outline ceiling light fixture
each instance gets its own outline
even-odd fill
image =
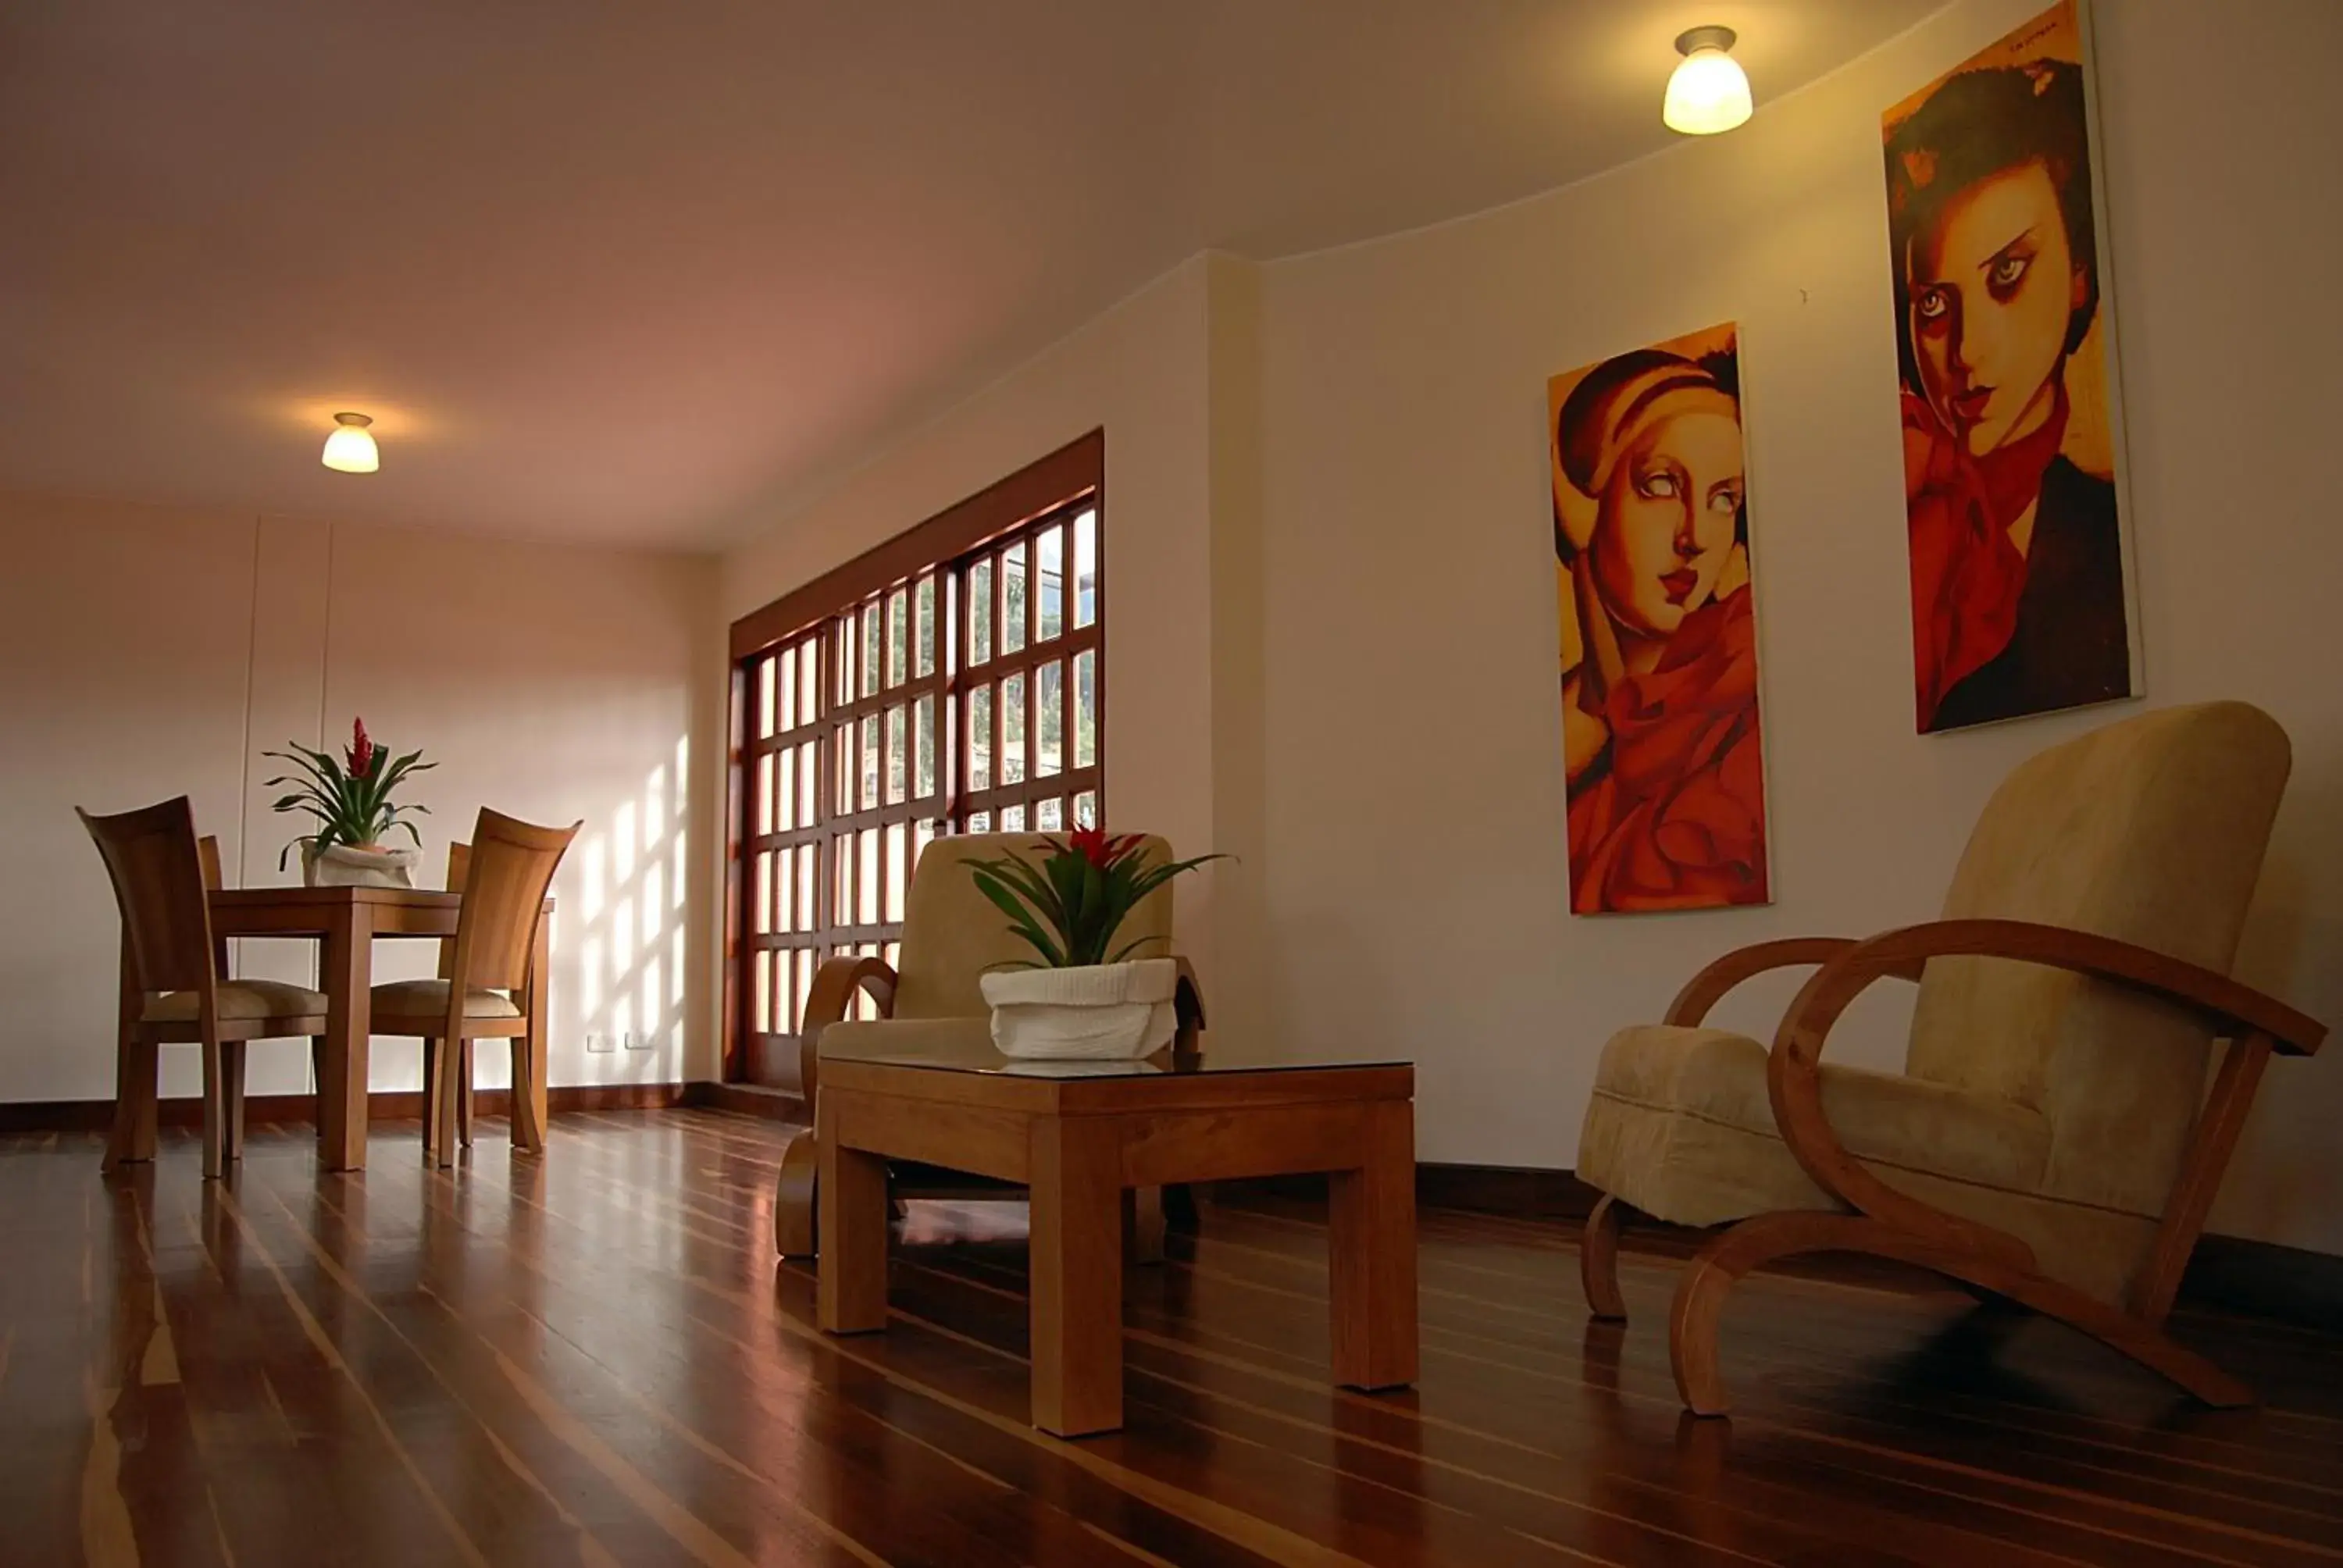
[[[321,460],[327,468],[351,473],[374,473],[380,467],[377,446],[368,428],[372,419],[361,413],[343,412],[334,415],[337,427],[326,440]]]
[[[1676,39],[1675,47],[1684,57],[1676,66],[1666,86],[1663,117],[1667,127],[1685,135],[1713,135],[1736,128],[1751,116],[1753,106],[1750,85],[1743,68],[1729,55],[1737,35],[1728,26],[1712,25],[1689,29]]]

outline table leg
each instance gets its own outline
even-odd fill
[[[244,1157],[246,1126],[245,1100],[246,1041],[222,1041],[221,1049],[223,1154],[231,1164]]]
[[[321,1159],[327,1170],[362,1170],[366,1160],[369,1080],[370,967],[373,930],[372,906],[359,900],[335,907],[324,946],[320,977],[328,1000],[327,1023],[319,1087],[319,1116],[324,1133]]]
[[[544,1149],[548,1113],[548,1073],[547,1000],[550,986],[549,960],[549,917],[540,917],[536,929],[527,993],[527,1035],[513,1040],[512,1136],[514,1146],[538,1152]]]
[[[314,1119],[316,1138],[321,1151],[327,1145],[330,1120],[325,1110],[327,1080],[329,1075],[328,1060],[330,1053],[326,1036],[310,1036],[310,1048],[312,1061],[312,1083],[316,1104]]]
[[[820,1152],[819,1181],[818,1322],[824,1331],[839,1333],[873,1332],[885,1328],[887,1313],[888,1211],[886,1166],[882,1157],[840,1145],[830,1110],[832,1097],[825,1097],[817,1111]]]
[[[145,1006],[145,994],[138,985],[127,931],[122,940],[117,1028],[117,1080],[114,1121],[103,1166],[109,1171],[124,1162],[153,1161],[156,1148],[158,1048],[153,1041],[139,1040],[136,1028]]]
[[[1030,1143],[1031,1417],[1035,1425],[1058,1436],[1071,1437],[1114,1430],[1122,1425],[1122,1192],[1120,1138],[1112,1122],[1101,1117],[1035,1117]]]
[[[1121,1214],[1125,1251],[1130,1261],[1143,1265],[1162,1264],[1166,1260],[1167,1222],[1162,1188],[1159,1187],[1126,1189],[1121,1195]]]
[[[1363,1108],[1367,1151],[1362,1167],[1330,1176],[1332,1372],[1335,1382],[1360,1390],[1410,1385],[1418,1372],[1417,1259],[1412,1103],[1379,1101]]]

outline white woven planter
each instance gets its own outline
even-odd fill
[[[305,885],[314,887],[339,886],[412,888],[412,874],[420,859],[419,849],[382,848],[359,849],[336,844],[320,851],[307,843],[301,848]]]
[[[1177,964],[1171,959],[1148,959],[1109,965],[992,970],[980,979],[983,995],[991,1008],[991,1033],[997,1050],[1009,1058],[1072,1060],[1129,1060],[1149,1055],[1171,1041],[1176,1030]]]

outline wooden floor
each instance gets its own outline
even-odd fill
[[[2207,1413],[2054,1324],[1979,1319],[1961,1296],[1889,1282],[1758,1278],[1728,1313],[1725,1359],[1744,1411],[1728,1423],[1678,1418],[1661,1320],[1674,1260],[1647,1250],[1626,1260],[1633,1323],[1623,1335],[1587,1323],[1567,1227],[1441,1212],[1423,1215],[1423,1382],[1419,1393],[1370,1399],[1327,1388],[1323,1224],[1308,1204],[1212,1205],[1163,1269],[1134,1271],[1128,1291],[1129,1429],[1069,1444],[1027,1428],[1021,1209],[915,1206],[893,1274],[896,1319],[888,1334],[830,1342],[814,1330],[811,1273],[774,1265],[769,1191],[783,1129],[721,1113],[696,1111],[557,1117],[545,1158],[512,1157],[496,1123],[467,1168],[423,1169],[413,1127],[377,1129],[366,1173],[319,1174],[306,1129],[258,1130],[234,1181],[206,1185],[184,1133],[138,1175],[103,1182],[96,1139],[71,1134],[0,1141],[0,1564],[1461,1563],[2331,1563],[2343,1557],[2343,1335],[2183,1314],[2179,1332],[2264,1390],[2267,1411]]]

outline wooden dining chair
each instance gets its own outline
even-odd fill
[[[245,1044],[254,1039],[326,1036],[327,998],[316,991],[278,981],[226,978],[224,946],[211,931],[207,891],[220,881],[216,841],[197,839],[189,800],[182,797],[148,808],[104,818],[75,810],[106,862],[122,920],[128,954],[126,1011],[136,1009],[124,1031],[118,1061],[116,1123],[104,1164],[109,1171],[126,1160],[148,1157],[161,1044],[195,1042],[203,1048],[203,1175],[216,1178],[242,1152]]]
[[[544,1129],[532,1125],[530,1088],[546,1067],[534,1058],[529,1043],[530,986],[546,981],[531,973],[531,961],[543,901],[561,859],[583,821],[560,829],[534,826],[483,808],[478,816],[464,866],[462,905],[451,952],[443,951],[443,975],[431,980],[393,982],[371,988],[371,1029],[375,1034],[419,1037],[425,1041],[426,1146],[439,1165],[451,1165],[458,1142],[469,1145],[468,1119],[458,1114],[470,1087],[473,1041],[483,1039],[508,1039],[513,1052],[513,1135],[517,1147],[541,1148]]]

